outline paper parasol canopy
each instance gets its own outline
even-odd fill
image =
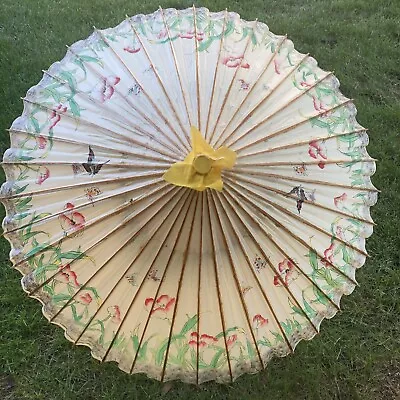
[[[158,380],[180,379],[193,384],[211,380],[223,382],[263,369],[272,357],[289,355],[301,339],[310,339],[318,332],[321,321],[336,314],[342,295],[351,293],[356,285],[355,272],[366,260],[365,240],[374,230],[369,208],[376,202],[377,191],[370,181],[376,163],[367,153],[368,133],[356,121],[353,102],[340,93],[338,80],[331,73],[321,70],[311,56],[297,52],[288,38],[272,34],[263,22],[246,22],[233,12],[214,13],[195,7],[181,11],[170,9],[128,18],[115,28],[96,30],[90,37],[71,46],[62,61],[54,63],[24,99],[23,113],[10,128],[11,147],[5,152],[3,166],[8,180],[2,185],[2,200],[8,213],[2,225],[12,248],[10,255],[14,267],[22,273],[23,290],[42,303],[44,316],[64,329],[66,337],[75,344],[90,346],[94,358],[103,361],[116,361],[121,369],[129,373],[144,373]]]

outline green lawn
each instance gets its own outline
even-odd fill
[[[322,333],[310,342],[302,342],[294,354],[284,359],[274,359],[262,374],[242,377],[231,385],[207,384],[197,387],[177,383],[164,385],[141,376],[130,376],[120,371],[115,364],[100,364],[92,359],[87,348],[75,347],[66,340],[61,329],[48,323],[42,315],[39,303],[24,294],[19,284],[20,274],[9,267],[8,257],[9,245],[3,238],[0,243],[0,400],[144,399],[347,399],[387,400],[400,398],[400,231],[399,227],[400,215],[400,4],[399,0],[268,0],[238,1],[210,0],[194,2],[216,11],[227,8],[238,12],[247,20],[258,18],[268,24],[273,33],[289,35],[299,52],[310,52],[324,69],[335,71],[345,95],[355,99],[359,122],[370,129],[369,153],[380,161],[372,182],[383,192],[372,212],[377,228],[366,246],[371,256],[357,276],[360,286],[353,295],[342,300],[343,311],[332,320],[322,323]],[[9,144],[8,133],[4,131],[22,111],[21,96],[41,78],[43,69],[64,56],[65,46],[88,36],[92,30],[92,25],[102,28],[116,25],[127,15],[154,12],[158,6],[184,8],[192,5],[192,1],[126,0],[0,0],[0,132],[1,151],[7,149]],[[2,208],[0,218],[5,216]]]

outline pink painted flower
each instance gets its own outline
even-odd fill
[[[248,69],[250,68],[250,65],[246,62],[244,60],[244,55],[235,56],[231,55],[233,56],[228,56],[224,58],[223,57],[222,63],[228,67],[231,68],[236,68],[240,66],[241,68]]]
[[[347,195],[348,194],[344,193],[342,195],[335,197],[334,198],[334,203],[337,208],[341,208],[340,207],[343,203],[343,202],[347,200]]]
[[[37,145],[39,149],[44,149],[46,147],[47,143],[47,138],[41,135],[37,136],[36,139]]]
[[[324,257],[321,261],[326,267],[330,267],[333,262],[333,259],[335,251],[335,244],[333,241],[328,248],[324,250]]]
[[[162,30],[159,30],[161,31],[157,34],[157,38],[159,39],[162,39],[166,37],[168,33],[166,29]]]
[[[280,72],[278,63],[276,59],[275,58],[273,62],[274,64],[274,69],[276,74],[280,74],[282,72]]]
[[[129,53],[133,54],[137,53],[142,49],[139,47],[135,48],[133,47],[127,46],[123,48],[123,50]]]
[[[92,301],[93,300],[91,294],[88,292],[83,293],[85,294],[80,294],[79,297],[78,302],[79,302],[85,305],[89,305]]]
[[[318,100],[315,96],[312,96],[313,102],[313,106],[316,111],[327,111],[327,110],[323,104],[322,101]]]
[[[287,286],[298,277],[298,272],[295,267],[294,263],[288,259],[285,259],[278,264],[278,268],[279,274],[275,275],[274,278],[274,285],[277,286],[281,286],[282,284],[282,280],[285,286]]]
[[[264,318],[261,314],[258,314],[254,316],[252,321],[255,326],[256,329],[265,325],[268,323],[268,319]]]
[[[61,116],[60,113],[62,114],[66,112],[67,111],[67,107],[62,105],[63,104],[59,104],[57,107],[53,108],[53,109],[50,115],[49,121],[50,123],[49,130],[53,129],[60,121],[61,120]]]
[[[55,279],[56,280],[63,283],[68,284],[72,284],[76,287],[80,287],[80,285],[78,282],[77,278],[77,274],[73,271],[71,269],[70,264],[66,264],[65,266],[60,266],[58,269],[59,272]]]
[[[237,340],[237,336],[238,335],[234,334],[230,336],[226,339],[227,348],[228,347],[234,346],[233,345]]]
[[[121,314],[120,309],[118,305],[114,305],[107,308],[107,311],[110,317],[111,317],[111,321],[112,323],[117,324],[121,322]]]
[[[36,183],[40,185],[49,178],[50,174],[50,172],[48,168],[43,166],[41,166],[38,171],[37,176]]]
[[[181,38],[186,39],[193,39],[195,35],[195,31],[193,30],[191,30],[184,33],[180,33],[178,36]],[[198,41],[202,41],[204,38],[204,32],[199,31],[196,35],[196,40]]]
[[[189,346],[196,348],[199,346],[199,348],[203,348],[208,346],[216,342],[218,342],[218,339],[214,336],[209,335],[207,334],[203,334],[199,336],[197,332],[192,332],[190,335],[190,341],[188,342]]]
[[[320,169],[324,169],[325,167],[325,165],[326,163],[322,161],[321,161],[317,164]]]
[[[309,87],[313,85],[311,84],[310,84],[307,82],[303,80],[303,81],[300,82],[300,86],[308,88]]]
[[[166,314],[173,306],[175,303],[175,298],[171,298],[170,296],[164,294],[164,295],[159,296],[154,302],[154,298],[146,298],[145,301],[145,306],[148,307],[153,307],[151,314],[152,315],[157,312]]]
[[[85,224],[85,218],[80,212],[74,211],[74,205],[71,203],[67,203],[64,208],[66,211],[58,216],[61,226],[64,231],[72,230],[74,232],[78,231],[84,228]]]
[[[309,146],[308,153],[311,158],[318,160],[320,160],[321,161],[317,164],[319,168],[323,169],[325,167],[325,163],[326,162],[322,161],[327,159],[327,152],[326,147],[324,141],[320,142],[316,140],[313,140],[309,142]]]
[[[118,77],[114,75],[106,77],[102,77],[101,81],[94,88],[91,93],[92,97],[97,100],[103,103],[110,99],[113,95],[115,91],[115,87],[120,81],[120,77]]]

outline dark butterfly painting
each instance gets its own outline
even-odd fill
[[[93,176],[97,174],[100,171],[104,164],[108,163],[110,160],[105,161],[107,162],[101,163],[97,163],[95,157],[95,155],[93,149],[89,146],[88,160],[87,163],[83,163],[82,165],[85,170],[91,175]]]
[[[308,200],[305,193],[304,189],[300,186],[296,186],[288,193],[291,194],[295,194],[297,198],[297,202],[296,200],[297,205],[297,209],[300,214],[302,207],[304,201],[307,200]]]

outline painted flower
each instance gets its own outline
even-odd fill
[[[129,53],[133,54],[137,53],[142,49],[139,47],[135,47],[137,48],[133,47],[127,46],[123,48],[123,50]]]
[[[197,332],[192,332],[190,335],[190,339],[188,343],[191,347],[197,348],[198,345],[200,349],[208,346],[216,342],[218,342],[218,339],[214,336],[206,334],[203,334],[199,336]]]
[[[83,304],[85,305],[89,305],[91,303],[93,299],[90,293],[89,292],[85,292],[85,293],[79,295],[78,298],[78,302]]]
[[[50,174],[50,172],[48,168],[43,166],[41,166],[37,172],[38,172],[37,175],[36,183],[40,185],[49,178]]]
[[[241,68],[248,69],[250,68],[250,65],[246,62],[244,60],[244,55],[235,56],[231,55],[232,56],[227,56],[223,58],[222,63],[228,67],[231,68],[236,68],[240,66]]]
[[[157,34],[157,38],[159,39],[162,39],[166,37],[168,33],[166,29],[162,29],[164,30],[159,30],[161,31]]]
[[[66,211],[58,216],[61,226],[64,231],[72,230],[74,232],[78,231],[84,228],[85,224],[85,218],[80,212],[74,211],[74,205],[71,203],[67,203],[64,208]]]
[[[318,100],[315,96],[312,96],[314,109],[317,111],[321,111],[321,110],[326,112],[327,111],[328,111],[323,104],[322,101]]]
[[[279,65],[276,59],[275,58],[273,62],[274,64],[274,69],[276,74],[280,74],[281,73],[279,69]]]
[[[52,112],[51,112],[49,121],[50,123],[49,130],[53,129],[58,123],[61,119],[61,117],[60,113],[64,113],[67,111],[67,107],[62,105],[63,104],[59,104],[56,108],[53,108]]]
[[[78,282],[77,278],[77,274],[73,271],[71,269],[70,264],[66,264],[65,266],[61,265],[58,269],[59,272],[55,280],[67,284],[72,284],[76,287],[80,287],[80,285]]]
[[[334,198],[334,203],[337,208],[340,208],[342,205],[347,199],[347,195],[348,194],[344,193],[342,195],[335,197]]]
[[[114,305],[107,308],[107,311],[109,315],[111,318],[111,322],[116,324],[120,323],[121,319],[121,313],[120,309],[118,305]]]
[[[255,314],[252,320],[256,330],[258,328],[263,326],[267,324],[268,323],[268,319],[263,317],[261,314],[257,314],[256,316]]]
[[[173,306],[175,303],[175,298],[171,298],[170,296],[164,294],[160,296],[155,300],[153,299],[155,298],[146,298],[145,301],[145,306],[150,308],[153,307],[151,314],[152,315],[157,312],[166,314]]]
[[[227,347],[230,347],[234,345],[234,344],[237,340],[237,336],[238,335],[234,334],[227,337],[226,341]]]
[[[47,143],[47,138],[41,135],[37,136],[36,139],[37,145],[39,149],[44,149],[46,147]]]
[[[319,164],[318,162],[318,167],[322,169],[325,167],[325,163],[326,162],[322,161],[327,159],[327,152],[326,147],[324,141],[320,142],[316,140],[313,140],[309,142],[309,147],[308,152],[309,156],[317,160],[320,160]]]
[[[184,33],[180,33],[178,36],[181,38],[186,39],[193,39],[195,35],[195,31],[193,30],[191,30]],[[196,33],[196,40],[198,41],[202,41],[204,38],[204,32],[199,31],[199,32]]]
[[[328,248],[324,250],[324,258],[320,260],[325,266],[326,267],[330,267],[333,263],[333,259],[335,251],[335,244],[333,241]]]
[[[281,286],[283,280],[284,285],[287,286],[294,280],[298,277],[298,272],[295,267],[294,263],[288,259],[285,259],[279,263],[278,266],[279,274],[275,275],[274,278],[274,285],[277,286]]]
[[[112,75],[107,77],[102,77],[101,81],[94,88],[91,93],[92,97],[97,100],[103,103],[110,99],[113,95],[115,91],[115,87],[120,81],[120,77],[115,76]]]

